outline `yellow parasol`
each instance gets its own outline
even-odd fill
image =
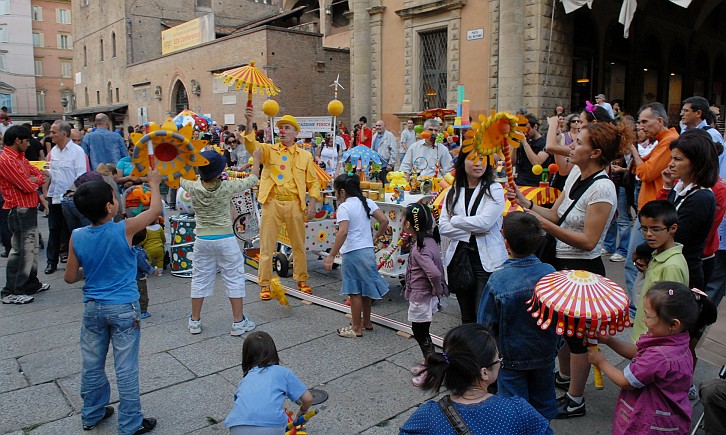
[[[276,85],[255,66],[255,61],[251,60],[248,65],[236,68],[217,74],[218,77],[224,77],[223,83],[231,86],[235,86],[238,91],[244,86],[244,91],[248,93],[247,107],[252,107],[252,93],[257,93],[259,88],[260,93],[269,96],[274,96],[281,91]]]

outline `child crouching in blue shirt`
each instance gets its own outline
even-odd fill
[[[234,397],[234,405],[224,423],[232,435],[284,435],[288,421],[283,404],[286,397],[293,401],[301,400],[300,407],[293,421],[308,412],[312,402],[312,395],[291,370],[279,365],[280,361],[274,341],[267,332],[257,331],[249,334],[244,340],[242,360],[243,378],[239,384]]]
[[[124,435],[132,434],[137,435],[149,432],[156,426],[156,418],[144,418],[141,409],[138,375],[138,355],[140,339],[140,318],[139,293],[136,281],[137,261],[131,246],[133,236],[152,222],[161,214],[162,208],[159,187],[161,177],[156,169],[148,176],[152,196],[149,209],[130,219],[118,222],[112,222],[119,206],[111,186],[103,181],[91,181],[80,186],[72,197],[76,208],[91,221],[91,225],[73,230],[69,245],[69,255],[64,278],[67,283],[74,283],[86,278],[83,288],[84,311],[80,341],[82,357],[81,396],[83,403],[81,414],[83,429],[88,431],[115,412],[110,405],[110,386],[104,369],[109,343],[113,346],[114,359],[119,397],[118,432]]]
[[[536,218],[523,212],[511,212],[504,218],[502,230],[511,258],[505,261],[501,268],[492,274],[485,288],[478,311],[477,322],[491,327],[499,348],[502,361],[497,383],[499,393],[505,396],[520,396],[529,402],[541,415],[550,420],[558,415],[553,372],[560,338],[553,327],[542,331],[528,310],[528,301],[532,298],[535,286],[540,279],[555,270],[551,265],[541,262],[533,253],[541,241],[541,226]]]

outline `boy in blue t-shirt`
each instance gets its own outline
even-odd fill
[[[153,430],[156,425],[156,418],[144,418],[141,409],[138,376],[138,355],[140,339],[140,318],[139,293],[136,281],[137,261],[131,246],[133,236],[154,221],[162,212],[161,196],[159,190],[161,178],[157,170],[148,175],[152,198],[149,209],[130,219],[119,222],[113,222],[119,206],[110,185],[102,181],[94,181],[83,184],[76,191],[73,198],[76,208],[93,224],[73,231],[69,244],[69,255],[64,278],[67,283],[74,283],[86,278],[83,288],[84,311],[80,341],[82,355],[81,396],[83,403],[81,414],[83,429],[88,431],[115,412],[110,405],[110,387],[105,371],[105,365],[109,342],[113,348],[120,403],[118,422],[120,434],[142,434]]]
[[[553,375],[560,337],[556,335],[554,327],[543,331],[528,311],[528,301],[532,298],[535,286],[542,277],[556,270],[550,265],[542,262],[533,254],[542,239],[540,224],[534,216],[520,212],[511,212],[504,218],[502,230],[511,258],[504,262],[501,269],[492,274],[485,288],[478,310],[477,323],[491,326],[501,357],[501,364],[497,382],[498,392],[505,396],[519,396],[525,399],[547,420],[551,420],[558,414]]]

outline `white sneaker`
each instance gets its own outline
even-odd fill
[[[1,298],[1,302],[4,304],[26,304],[34,301],[34,297],[27,295],[19,295],[12,294]]]
[[[230,334],[233,336],[239,336],[247,332],[252,331],[256,327],[256,323],[252,321],[245,316],[243,316],[243,320],[239,322],[233,322],[232,327]]]
[[[609,261],[614,262],[623,262],[627,259],[625,257],[617,253],[615,253],[610,257]]]
[[[201,333],[201,320],[192,320],[190,316],[188,324],[189,330],[191,334],[197,334]]]
[[[607,256],[611,255],[611,253],[605,249],[603,248],[600,253],[602,257],[603,256]]]

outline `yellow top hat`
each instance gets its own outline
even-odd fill
[[[284,115],[277,121],[276,125],[279,129],[282,124],[289,124],[293,126],[299,133],[300,129],[300,128],[296,118],[290,115]]]

